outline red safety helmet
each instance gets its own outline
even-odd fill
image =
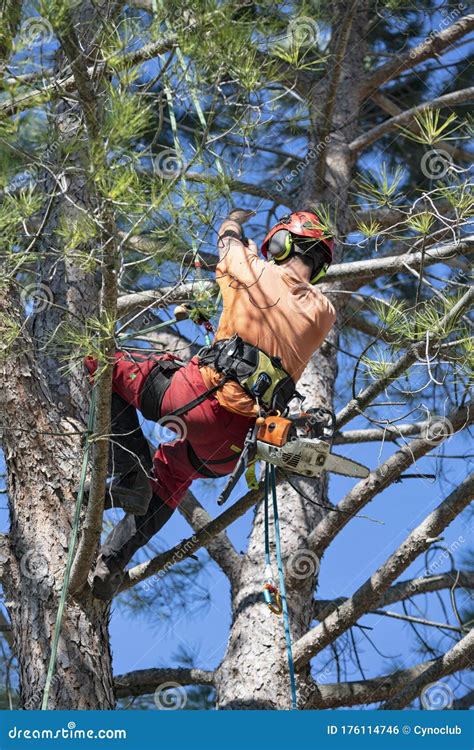
[[[334,241],[325,236],[321,221],[315,212],[303,211],[298,211],[282,217],[276,225],[268,232],[261,246],[262,253],[266,259],[269,255],[277,263],[283,263],[293,254],[299,254],[307,256],[317,255],[313,252],[317,250],[318,257],[322,252],[323,260],[314,270],[310,283],[314,284],[324,277],[332,261]]]

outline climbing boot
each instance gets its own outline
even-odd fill
[[[147,475],[139,465],[136,468],[125,474],[116,474],[107,479],[106,488],[106,507],[120,507],[127,513],[141,516],[145,514],[149,506],[152,495],[152,489]]]
[[[122,508],[126,513],[130,513],[138,516],[142,516],[146,513],[149,506],[152,495],[152,490],[148,476],[138,464],[136,467],[126,473],[113,475],[107,479],[104,503],[104,509],[110,509],[115,507]],[[90,488],[90,482],[86,482],[84,489],[84,499],[87,504]]]
[[[96,566],[93,573],[92,587],[93,595],[104,601],[110,600],[118,591],[125,575],[125,569],[135,553],[149,541],[170,519],[174,511],[172,507],[168,505],[157,495],[153,494],[148,510],[144,517],[128,514],[121,519],[104,542],[99,554]]]
[[[92,592],[94,597],[106,602],[110,601],[118,592],[125,576],[125,572],[116,561],[113,556],[108,556],[100,553],[94,570],[92,582]]]

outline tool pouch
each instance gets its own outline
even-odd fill
[[[284,410],[289,402],[295,396],[295,385],[291,377],[283,368],[279,358],[267,355],[264,351],[242,340],[240,336],[236,335],[229,339],[218,341],[211,347],[201,350],[199,357],[199,366],[210,365],[218,372],[222,372],[235,381],[252,397],[256,399],[268,409]]]

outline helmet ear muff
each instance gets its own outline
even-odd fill
[[[293,248],[293,243],[291,233],[285,229],[281,229],[276,232],[270,240],[268,244],[268,253],[277,263],[286,260],[291,253]]]
[[[323,278],[326,274],[330,264],[328,263],[323,263],[323,264],[316,273],[310,280],[310,284],[313,285]]]

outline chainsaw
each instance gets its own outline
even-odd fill
[[[238,462],[218,500],[218,504],[222,505],[228,498],[233,488],[244,471],[246,464],[256,460],[262,460],[274,465],[289,473],[314,478],[320,476],[323,471],[328,471],[342,475],[357,478],[366,478],[369,474],[369,470],[366,466],[347,458],[331,452],[336,427],[333,413],[328,409],[316,408],[283,417],[277,413],[257,418],[255,425],[248,435]]]

